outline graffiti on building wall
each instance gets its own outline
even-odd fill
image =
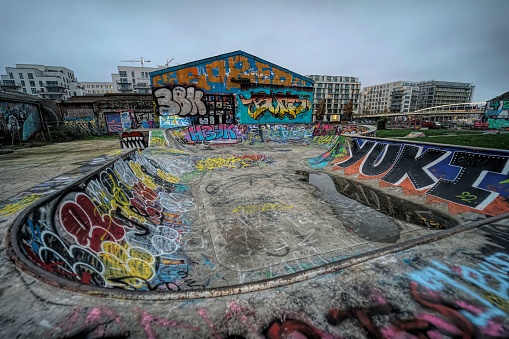
[[[106,113],[104,114],[106,122],[108,133],[114,133],[129,130],[143,128],[155,128],[156,126],[155,117],[153,112],[144,112],[122,111],[123,112]]]
[[[119,113],[106,113],[105,116],[107,127],[108,132],[110,133],[121,132],[122,130],[122,125]]]
[[[68,118],[63,121],[65,125],[77,130],[84,134],[97,135],[102,135],[103,131],[102,126],[99,125],[96,119],[92,117],[86,118]]]
[[[157,103],[161,115],[170,115],[191,116],[200,115],[202,116],[207,114],[207,109],[204,100],[204,92],[200,89],[190,86],[185,87],[178,85],[177,86],[169,87],[157,88],[153,93],[155,100]]]
[[[198,142],[218,142],[229,143],[233,142],[235,143],[241,141],[240,134],[237,130],[236,126],[232,124],[227,125],[225,124],[221,124],[217,125],[206,125],[192,126],[188,127],[185,131],[185,138],[188,142],[193,143]]]
[[[23,141],[27,140],[36,132],[42,129],[43,127],[39,110],[37,106],[32,104],[0,101],[0,134],[11,137],[14,136],[16,138],[20,137]]]
[[[169,84],[181,84],[194,85],[202,89],[207,92],[230,93],[237,91],[240,87],[239,83],[236,83],[230,80],[241,78],[252,83],[269,85],[290,86],[301,86],[303,87],[312,86],[312,82],[303,77],[266,62],[249,57],[245,55],[225,55],[224,57],[195,66],[185,67],[153,76],[151,80],[153,87],[160,87]]]
[[[172,128],[185,127],[190,125],[190,119],[186,117],[182,117],[174,115],[168,115],[164,116],[160,116],[160,128]]]
[[[205,117],[201,119],[203,121],[202,124],[222,124],[224,123],[229,124],[234,123],[235,119],[235,101],[233,95],[229,94],[206,94],[205,97],[205,102],[209,113],[207,122]]]
[[[94,116],[94,110],[91,108],[67,108],[66,112],[65,113],[64,120],[72,119],[93,118]]]
[[[485,117],[488,118],[509,118],[509,100],[501,101],[495,100],[497,101],[491,101],[487,103],[487,108],[485,113]]]
[[[174,116],[187,117],[192,125],[201,124],[205,125],[212,124],[233,123],[235,112],[234,97],[230,94],[205,94],[202,90],[192,86],[187,86],[176,85],[159,88],[154,91],[154,99],[157,104],[160,116]]]
[[[309,162],[311,166],[319,168],[324,167],[324,160],[331,164],[333,169],[342,170],[348,175],[355,174],[360,179],[378,179],[381,187],[388,186],[400,186],[405,194],[425,194],[429,203],[442,201],[447,202],[451,213],[459,213],[470,210],[481,211],[486,214],[495,215],[509,211],[509,186],[506,182],[508,178],[509,168],[509,154],[504,152],[472,151],[450,147],[443,147],[356,138],[352,138],[348,141],[334,146],[331,151]]]
[[[502,130],[509,129],[509,119],[490,119],[492,118],[488,119],[489,127],[489,129],[493,129]],[[493,147],[496,147],[496,145],[493,145]]]
[[[239,104],[241,123],[311,123],[312,119],[312,93],[305,91],[297,91],[294,89],[275,90],[258,88],[256,90],[245,93],[239,93],[240,106]]]

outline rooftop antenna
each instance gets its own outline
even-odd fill
[[[144,67],[144,63],[150,63],[151,61],[152,60],[147,60],[142,57],[139,57],[139,58],[131,60],[124,60],[120,62],[139,62],[141,63],[141,67]]]

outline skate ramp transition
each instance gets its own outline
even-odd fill
[[[240,293],[280,286],[338,270],[375,257],[439,239],[470,226],[463,224],[463,215],[497,216],[509,212],[509,153],[500,150],[464,148],[375,138],[361,135],[335,135],[324,143],[323,135],[294,134],[291,140],[274,135],[270,138],[250,138],[240,134],[233,145],[215,140],[221,147],[212,147],[208,144],[189,145],[185,129],[151,133],[147,144],[161,144],[165,147],[148,147],[143,150],[134,149],[84,178],[42,199],[24,211],[10,228],[7,248],[12,259],[25,270],[46,282],[60,287],[92,294],[118,294],[132,298],[190,298]]]

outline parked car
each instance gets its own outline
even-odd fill
[[[485,130],[489,128],[489,123],[487,122],[483,122],[480,120],[474,120],[473,122],[473,126],[472,124],[471,129],[481,130]]]
[[[435,122],[431,121],[422,121],[421,123],[421,127],[424,128],[431,128],[429,129],[437,128],[441,128],[436,126],[438,125]]]

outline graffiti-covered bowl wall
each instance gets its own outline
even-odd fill
[[[312,168],[341,172],[347,177],[354,177],[360,180],[376,180],[381,188],[399,187],[404,195],[426,196],[426,204],[442,203],[447,205],[449,214],[453,215],[467,212],[471,212],[494,216],[509,212],[509,152],[502,150],[474,148],[382,139],[358,136],[352,136],[347,143],[337,143],[327,152],[309,162]]]

